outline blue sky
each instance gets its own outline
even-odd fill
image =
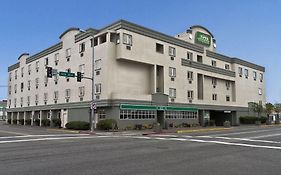
[[[280,79],[281,73],[281,0],[206,0],[202,1],[194,0],[175,0],[171,1],[159,0],[108,0],[104,1],[86,0],[47,0],[43,1],[33,0],[2,0],[0,3],[0,50],[1,54],[0,59],[0,99],[5,99],[7,95],[7,88],[3,88],[2,85],[7,85],[7,67],[17,62],[18,56],[24,52],[28,52],[32,55],[58,42],[60,34],[70,27],[77,27],[84,29],[91,27],[98,29],[118,20],[123,19],[130,21],[172,36],[184,31],[189,27],[196,24],[204,26],[212,32],[217,41],[217,51],[223,54],[244,59],[266,67],[266,89],[267,101],[274,103],[281,102],[281,83]]]

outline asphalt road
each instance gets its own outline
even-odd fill
[[[252,175],[260,175],[281,174],[281,126],[269,127],[259,127],[255,126],[245,127],[236,127],[228,130],[205,132],[194,132],[182,134],[167,134],[143,136],[133,133],[101,133],[98,135],[76,134],[43,128],[0,125],[0,174],[19,174],[24,175],[57,174],[76,175],[93,174],[102,175],[144,175],[171,175],[175,174],[192,175]]]

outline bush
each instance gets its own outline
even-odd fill
[[[17,119],[13,119],[12,123],[13,121],[13,124],[17,124],[18,119],[17,121]]]
[[[40,119],[36,118],[38,119],[35,119],[33,124],[36,126],[39,126],[40,124]]]
[[[65,125],[67,129],[82,130],[89,130],[90,128],[90,124],[89,122],[81,121],[73,121],[69,122]]]
[[[31,119],[26,119],[25,122],[26,125],[31,125]]]
[[[8,119],[7,122],[9,124],[11,124],[11,119]]]
[[[239,119],[241,124],[254,124],[258,121],[260,121],[262,123],[266,123],[267,119],[267,117],[262,117],[248,116],[241,116]]]
[[[116,120],[112,119],[107,119],[103,120],[100,120],[97,124],[97,128],[101,130],[108,130],[117,128],[117,124]]]
[[[52,121],[54,127],[61,127],[61,119],[57,118],[53,118]]]
[[[50,119],[42,119],[42,120],[41,123],[42,121],[42,126],[50,126]]]
[[[230,121],[225,121],[223,124],[224,127],[230,127],[231,125]]]
[[[19,123],[20,125],[24,125],[24,119],[19,119]]]

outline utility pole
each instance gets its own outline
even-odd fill
[[[95,112],[94,106],[96,106],[95,103],[95,78],[94,80],[95,76],[94,78],[95,74],[94,65],[95,58],[94,43],[92,43],[93,49],[92,65],[92,95],[91,110],[90,124],[91,128],[91,132],[93,132],[96,127],[96,123]],[[94,42],[94,35],[93,38],[92,42]],[[93,122],[94,119],[94,124]]]

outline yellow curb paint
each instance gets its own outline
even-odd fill
[[[209,129],[203,129],[189,130],[180,130],[176,132],[179,133],[186,133],[197,132],[201,132],[214,131],[229,130],[232,128],[211,128]]]

